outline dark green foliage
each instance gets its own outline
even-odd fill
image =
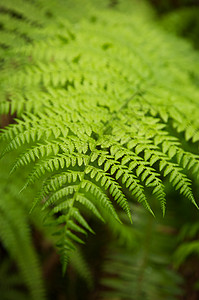
[[[197,0],[149,0],[149,1],[154,7],[158,12],[161,15],[174,10],[177,10],[181,8],[186,8],[186,9],[190,7],[195,7],[199,6],[199,1]]]
[[[7,278],[4,279],[5,288],[7,284],[9,286],[5,290],[5,294],[3,299],[14,299],[14,295],[19,299],[23,299],[20,289],[12,291],[12,285],[18,284],[20,288],[20,281],[25,284],[28,290],[24,298],[25,299],[29,298],[37,300],[44,299],[44,288],[40,269],[39,268],[39,263],[38,256],[35,250],[31,239],[30,224],[35,224],[38,228],[42,223],[42,215],[35,211],[32,215],[29,214],[31,203],[26,200],[31,198],[32,191],[31,189],[22,195],[18,195],[19,191],[19,186],[17,186],[23,182],[22,174],[8,180],[7,175],[9,171],[8,165],[3,159],[0,164],[0,168],[5,171],[0,173],[0,192],[1,196],[0,201],[0,239],[4,247],[10,255],[11,258],[17,262],[18,267],[20,274],[13,275],[13,277]],[[7,262],[1,261],[5,266],[1,268],[9,271],[9,261]],[[18,280],[21,277],[18,283]]]
[[[136,215],[133,227],[126,229],[126,235],[133,237],[133,244],[128,249],[114,245],[109,250],[109,254],[105,261],[104,272],[102,280],[102,285],[109,288],[104,292],[106,299],[131,299],[135,300],[144,299],[154,300],[163,299],[176,299],[177,295],[179,295],[183,292],[179,289],[179,284],[182,284],[181,279],[176,272],[169,267],[170,263],[170,257],[175,246],[175,240],[172,236],[173,234],[169,227],[159,223],[151,216],[147,214],[143,209],[134,207]]]
[[[161,21],[162,24],[164,28],[170,32],[174,33],[179,36],[181,36],[187,39],[193,44],[196,49],[199,49],[199,42],[198,38],[199,34],[199,21],[198,17],[199,13],[199,5],[198,7],[184,8],[179,9],[164,16],[164,17]]]
[[[20,276],[18,272],[14,273],[12,263],[7,259],[2,262],[1,261],[0,270],[0,283],[1,299],[7,300],[11,300],[15,299],[20,300],[26,299],[30,296],[29,294],[25,292],[20,290],[21,286],[23,286],[24,282],[22,278],[20,278]]]

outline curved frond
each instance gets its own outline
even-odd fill
[[[41,182],[41,192],[35,200],[34,206],[41,200],[47,223],[49,222],[57,235],[57,242],[64,264],[65,269],[70,254],[76,244],[84,242],[83,236],[93,231],[89,223],[89,215],[105,221],[103,210],[120,222],[118,214],[122,209],[132,222],[131,202],[137,201],[153,214],[157,202],[164,216],[166,209],[166,195],[164,187],[167,182],[181,195],[198,207],[192,191],[191,179],[198,180],[199,160],[198,154],[199,136],[199,87],[193,76],[199,78],[199,64],[198,57],[187,44],[167,34],[155,26],[146,5],[129,0],[117,1],[117,6],[111,5],[109,0],[97,1],[86,0],[83,7],[81,0],[71,1],[39,0],[35,1],[9,0],[1,4],[0,17],[1,30],[0,57],[2,71],[0,75],[0,113],[14,115],[13,124],[2,130],[1,137],[6,144],[2,156],[11,151],[20,153],[10,173],[21,167],[31,166],[31,171],[22,190],[34,182]]]

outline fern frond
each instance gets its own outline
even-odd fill
[[[12,150],[22,152],[13,167],[12,171],[29,164],[33,167],[23,189],[37,180],[44,183],[40,194],[35,201],[35,205],[42,200],[46,218],[52,215],[56,218],[51,224],[58,236],[58,243],[66,266],[69,254],[75,247],[75,243],[82,242],[81,234],[92,232],[87,217],[90,213],[103,220],[103,207],[119,221],[118,211],[123,210],[132,219],[129,204],[132,200],[136,200],[152,213],[150,198],[158,201],[164,215],[166,210],[165,178],[169,180],[174,189],[197,206],[191,187],[190,173],[198,180],[199,105],[198,101],[199,93],[198,86],[190,74],[198,75],[199,66],[198,57],[186,44],[158,29],[148,15],[148,9],[141,10],[133,0],[118,1],[117,9],[109,6],[109,1],[86,1],[83,9],[80,1],[42,1],[8,0],[2,7],[0,14],[2,25],[2,48],[1,54],[3,71],[0,77],[1,98],[0,109],[1,113],[15,114],[16,121],[2,132],[2,138],[7,144],[3,151],[3,155]],[[24,30],[22,24],[28,26]]]

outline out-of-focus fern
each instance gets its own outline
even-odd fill
[[[176,267],[178,267],[184,263],[191,255],[195,255],[199,257],[199,242],[198,238],[199,230],[199,222],[194,222],[196,223],[188,223],[183,226],[179,234],[178,239],[178,247],[174,254],[174,263]]]
[[[160,15],[162,15],[170,11],[174,11],[183,8],[181,9],[192,7],[197,7],[199,4],[198,0],[182,0],[178,1],[168,0],[149,0],[150,3],[153,4],[154,8],[157,10]]]
[[[6,278],[1,279],[2,289],[0,285],[0,294],[3,299],[24,299],[41,300],[45,299],[45,294],[43,281],[39,264],[38,256],[35,250],[31,239],[30,224],[40,225],[42,221],[42,215],[35,212],[35,213],[29,216],[30,204],[25,200],[31,196],[31,190],[24,195],[18,195],[19,189],[19,185],[23,182],[22,175],[18,176],[13,180],[7,178],[4,173],[0,172],[0,192],[1,196],[0,201],[0,240],[1,242],[17,265],[20,272],[21,273],[15,276],[8,273]],[[20,287],[18,291],[14,289],[15,281],[16,276],[20,278],[22,284],[26,286],[27,292],[23,297],[23,292],[20,293]],[[8,171],[8,165],[3,159],[0,164],[1,170]],[[2,270],[9,271],[9,264],[2,262]],[[13,285],[13,291],[11,285]]]
[[[136,1],[118,1],[117,6],[111,6],[109,1],[85,1],[83,8],[81,1],[41,1],[9,0],[1,4],[0,12],[1,22],[1,71],[0,80],[1,98],[0,109],[2,114],[12,113],[17,116],[16,122],[3,131],[2,139],[8,142],[2,154],[20,148],[21,153],[13,167],[12,171],[32,163],[32,170],[23,189],[36,181],[42,181],[42,188],[40,194],[35,200],[35,205],[42,200],[47,223],[54,229],[63,264],[64,271],[70,254],[76,243],[84,243],[83,236],[93,231],[86,217],[89,212],[104,222],[103,210],[119,221],[117,210],[123,209],[131,221],[129,201],[136,200],[152,213],[153,208],[150,202],[150,194],[154,196],[164,215],[166,203],[164,187],[164,177],[168,178],[172,186],[182,195],[197,206],[186,170],[190,170],[197,181],[199,172],[199,158],[197,154],[199,137],[199,108],[198,104],[199,90],[193,76],[199,76],[199,67],[198,56],[184,43],[158,30],[151,20],[146,6],[140,11]],[[48,217],[54,215],[54,219],[49,222]]]
[[[103,295],[102,299],[116,299],[120,300],[125,299],[140,300],[138,299],[158,300],[169,299],[167,300],[177,299],[177,295],[181,294],[181,290],[180,285],[182,280],[178,274],[171,268],[170,261],[170,256],[175,246],[175,241],[172,236],[172,232],[170,232],[170,228],[157,222],[152,216],[146,214],[141,207],[136,209],[136,217],[133,228],[126,229],[134,240],[134,244],[127,251],[126,247],[118,247],[116,242],[109,250],[104,267],[104,273],[101,281],[103,288]]]
[[[14,300],[12,299],[20,300],[24,300],[28,298],[29,294],[25,291],[20,288],[23,286],[24,282],[23,278],[21,278],[20,274],[16,271],[13,272],[13,268],[12,263],[9,259],[0,262],[0,287],[1,299],[6,300]]]
[[[199,49],[198,34],[199,36],[199,22],[198,18],[199,12],[199,7],[192,7],[188,8],[182,8],[170,13],[165,15],[161,21],[161,23],[165,29],[172,33],[173,34],[174,33],[179,36],[181,36],[187,39],[193,44],[196,49]]]
[[[89,289],[93,288],[94,283],[93,282],[93,275],[87,262],[79,247],[76,247],[75,252],[74,250],[71,254],[70,261],[73,268],[79,276],[81,278],[82,278],[87,285]]]

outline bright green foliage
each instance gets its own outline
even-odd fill
[[[41,300],[48,299],[48,291],[46,287],[46,283],[42,275],[42,266],[45,262],[41,261],[41,254],[35,246],[33,238],[32,229],[37,230],[42,236],[42,242],[54,246],[54,242],[51,237],[52,233],[48,227],[43,226],[43,220],[45,215],[41,210],[41,204],[29,214],[32,206],[31,200],[34,193],[35,186],[28,189],[23,193],[19,193],[20,187],[24,182],[26,174],[18,172],[9,177],[4,174],[9,175],[10,165],[7,160],[13,161],[13,156],[10,154],[0,161],[0,212],[0,240],[1,244],[0,253],[0,298],[4,300],[22,299]],[[81,276],[90,289],[93,285],[93,278],[87,262],[81,252],[81,249],[77,248],[71,255],[71,265],[80,277]],[[9,258],[4,259],[7,256],[1,254],[2,246],[8,252]]]
[[[184,43],[158,30],[149,16],[149,9],[143,5],[140,11],[133,1],[124,0],[113,6],[110,1],[85,1],[84,6],[81,1],[41,1],[9,0],[1,4],[0,19],[2,31],[0,54],[1,62],[1,73],[0,77],[1,97],[0,109],[2,114],[12,113],[16,115],[15,123],[2,131],[2,138],[7,144],[2,154],[19,148],[21,152],[11,171],[30,164],[32,169],[22,190],[36,181],[42,181],[41,191],[34,203],[42,201],[46,224],[53,227],[65,271],[70,253],[74,249],[76,243],[84,243],[84,235],[93,231],[87,218],[90,213],[97,218],[106,221],[112,215],[119,221],[118,210],[124,210],[131,221],[130,201],[138,201],[153,214],[153,204],[150,200],[154,197],[165,215],[166,201],[164,186],[164,181],[167,177],[175,190],[197,206],[191,187],[190,172],[198,181],[199,158],[197,154],[199,137],[199,91],[197,82],[192,78],[199,78],[199,63],[197,55]]]

